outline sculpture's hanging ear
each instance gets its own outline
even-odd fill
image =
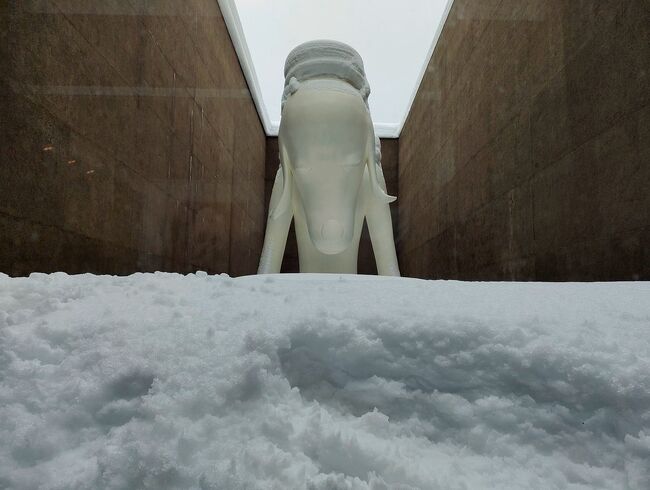
[[[386,188],[381,167],[381,155],[380,142],[379,138],[374,135],[374,130],[371,129],[371,134],[369,138],[369,147],[367,151],[367,161],[371,187],[373,195],[382,202],[389,203],[393,202],[398,198],[388,195],[385,190]]]
[[[282,168],[283,184],[281,197],[276,206],[271,210],[271,218],[275,220],[276,219],[289,211],[291,204],[291,190],[293,185],[292,178],[292,174],[287,155],[286,149],[280,140],[280,160]]]

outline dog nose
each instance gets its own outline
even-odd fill
[[[344,227],[336,220],[330,219],[323,224],[321,230],[321,237],[325,240],[333,240],[342,238],[344,233]]]

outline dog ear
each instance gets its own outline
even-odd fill
[[[276,219],[289,211],[291,204],[291,192],[293,185],[293,178],[291,168],[285,146],[282,143],[281,138],[279,142],[280,150],[280,159],[283,181],[282,193],[280,199],[275,207],[272,209],[271,214],[272,219]]]
[[[380,140],[374,133],[374,129],[370,130],[368,149],[367,152],[367,160],[370,182],[373,195],[382,202],[389,203],[394,202],[397,198],[386,193],[386,186],[381,166],[381,151]]]

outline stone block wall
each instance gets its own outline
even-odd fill
[[[265,136],[216,0],[169,0],[28,0],[2,2],[0,6],[0,271],[12,275],[56,271],[119,274],[155,270],[187,272],[197,269],[239,275],[255,272],[263,237]]]
[[[399,257],[405,276],[483,280],[611,280],[650,279],[650,28],[650,10],[646,0],[455,0],[399,141]]]
[[[389,194],[397,196],[398,188],[398,167],[399,141],[395,139],[382,139],[382,166]],[[265,188],[266,192],[265,209],[266,215],[268,215],[268,207],[275,176],[279,166],[278,137],[268,137],[266,148],[266,179]],[[367,226],[364,223],[360,244],[358,266],[358,273],[376,275],[377,271]],[[282,266],[282,272],[299,272],[298,252],[293,223],[290,230]],[[398,195],[398,200],[390,205],[393,222],[393,229],[396,236],[397,232],[398,207],[400,202]]]

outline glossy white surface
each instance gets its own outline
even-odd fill
[[[361,57],[353,48],[337,41],[317,40],[301,44],[289,53],[284,68],[283,116],[279,136],[280,167],[272,191],[264,245],[258,270],[262,274],[280,272],[290,224],[294,220],[299,254],[300,272],[356,274],[360,238],[364,221],[367,221],[379,275],[399,276],[389,204],[396,199],[387,195],[381,167],[380,141],[375,136],[368,106],[369,87]]]
[[[265,241],[259,268],[259,273],[275,273],[280,271],[290,224],[294,220],[299,252],[300,272],[356,273],[360,237],[364,220],[367,220],[379,275],[399,275],[388,201],[395,200],[386,195],[380,166],[375,163],[375,141],[370,117],[362,97],[345,82],[331,80],[327,83],[304,83],[286,102],[280,136],[280,158],[283,165],[278,171],[271,198]]]

